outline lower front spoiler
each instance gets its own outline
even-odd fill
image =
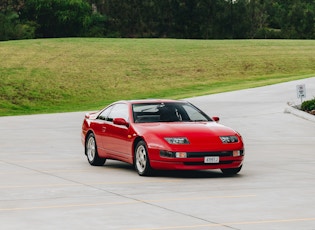
[[[149,162],[151,163],[150,164],[153,169],[162,170],[199,170],[216,169],[220,169],[237,168],[241,166],[243,162],[243,160],[235,160],[225,161],[213,164],[209,163],[197,162],[181,162],[171,161],[173,162],[167,161],[160,161],[154,160]]]

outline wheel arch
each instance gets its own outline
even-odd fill
[[[94,132],[92,130],[88,130],[85,136],[84,141],[84,152],[86,156],[87,154],[86,149],[87,151],[86,146],[87,139],[91,133],[95,136]]]
[[[137,136],[134,141],[133,143],[132,150],[132,154],[133,164],[135,164],[135,149],[137,145],[140,141],[145,141],[143,137],[141,136]]]

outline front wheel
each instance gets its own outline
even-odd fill
[[[241,166],[237,168],[233,168],[221,169],[221,170],[224,175],[231,176],[235,175],[241,171],[242,167],[242,164]]]
[[[137,171],[140,176],[147,176],[151,174],[152,170],[150,164],[147,148],[146,143],[143,141],[139,141],[135,149],[135,158],[134,162],[136,171]]]
[[[90,133],[86,141],[85,148],[85,152],[89,163],[94,166],[99,166],[104,165],[104,164],[106,160],[105,158],[100,158],[98,154],[96,141],[93,133]]]

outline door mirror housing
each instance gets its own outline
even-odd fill
[[[129,123],[123,118],[114,118],[113,120],[113,124],[117,125],[121,125],[124,126],[129,127]]]
[[[213,120],[218,123],[220,119],[219,117],[215,116],[211,118],[213,119]]]

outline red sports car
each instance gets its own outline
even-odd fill
[[[232,129],[218,123],[219,117],[210,117],[189,102],[173,100],[149,100],[135,100],[115,102],[98,112],[88,113],[85,116],[82,127],[82,141],[88,161],[92,165],[99,166],[104,164],[107,159],[111,159],[123,161],[134,165],[137,172],[140,176],[149,175],[154,170],[195,170],[220,169],[225,174],[232,175],[236,174],[241,170],[244,157],[244,147],[241,135]]]

